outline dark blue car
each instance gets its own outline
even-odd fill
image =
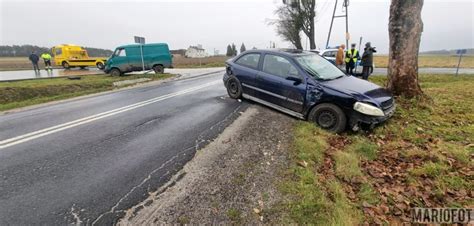
[[[310,52],[295,50],[255,50],[247,51],[226,62],[227,66],[224,78],[224,83],[231,98],[245,98],[268,106],[296,117],[314,122],[323,128],[336,133],[342,132],[348,127],[354,130],[367,126],[371,128],[377,124],[385,121],[392,116],[395,110],[394,98],[388,91],[370,82],[351,76],[347,75],[321,56]]]

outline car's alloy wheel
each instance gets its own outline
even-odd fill
[[[316,106],[311,110],[308,116],[309,120],[314,122],[321,127],[332,132],[339,133],[345,131],[347,119],[343,111],[337,106],[333,104],[325,103]]]

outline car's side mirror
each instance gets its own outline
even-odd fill
[[[292,81],[294,81],[294,85],[297,85],[302,83],[302,79],[299,77],[293,76],[289,76],[285,79]]]

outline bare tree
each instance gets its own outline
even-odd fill
[[[277,34],[285,40],[293,44],[296,49],[303,49],[301,39],[300,33],[302,29],[302,20],[296,10],[292,7],[287,5],[283,5],[278,8],[275,12],[278,16],[277,20],[270,22],[270,24],[276,25],[276,30]]]
[[[392,0],[390,8],[389,30],[390,43],[388,73],[388,79],[387,88],[392,91],[395,95],[401,95],[410,98],[422,95],[422,91],[419,85],[418,74],[418,57],[421,34],[423,30],[423,23],[421,17],[421,12],[424,0]]]
[[[300,0],[300,3],[297,8],[299,14],[302,19],[302,30],[306,35],[309,39],[310,45],[310,49],[316,49],[315,34],[315,19],[316,11],[315,13],[316,0]]]

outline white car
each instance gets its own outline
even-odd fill
[[[335,64],[337,52],[338,52],[338,49],[324,49],[326,50],[319,51],[318,54],[322,56],[326,59]],[[363,67],[360,65],[361,61],[359,59],[356,63],[356,69],[357,73],[362,73],[362,71]],[[375,62],[373,65],[374,69],[375,67]],[[361,53],[360,54],[359,52],[360,56],[362,56]]]

